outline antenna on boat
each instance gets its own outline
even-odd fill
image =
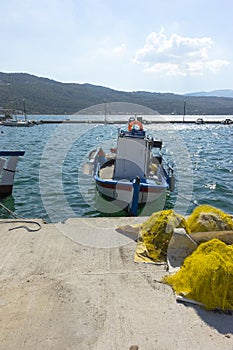
[[[183,122],[185,122],[186,108],[186,100],[184,100],[184,104],[183,117]]]

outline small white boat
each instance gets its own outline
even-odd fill
[[[227,125],[233,124],[233,122],[230,118],[226,118],[225,120],[220,123]]]
[[[10,195],[11,195],[13,188],[14,181],[14,177],[18,160],[19,157],[24,155],[25,151],[2,151],[4,150],[0,151],[0,198],[4,198]]]
[[[27,119],[25,103],[25,100],[23,100],[24,117],[23,118],[19,118],[15,117],[14,120],[9,114],[9,118],[5,119],[1,124],[4,126],[13,127],[30,127],[35,125],[36,123],[32,121]]]
[[[146,136],[142,123],[137,120],[131,120],[128,125],[128,130],[119,130],[118,135],[117,145],[116,149],[110,149],[111,153],[107,154],[100,148],[91,152],[89,156],[90,163],[92,166],[89,172],[94,176],[98,192],[104,197],[110,201],[115,200],[120,203],[120,207],[125,209],[130,215],[134,216],[138,215],[139,206],[153,203],[166,193],[168,189],[174,190],[174,182],[173,167],[167,163],[167,169],[164,168],[162,155],[159,151],[162,147],[162,141],[157,141],[150,137]],[[156,154],[153,152],[157,150]]]
[[[2,125],[12,127],[30,127],[35,125],[35,123],[29,120],[13,119],[8,119],[3,121],[2,120]]]
[[[205,123],[203,119],[202,118],[198,118],[196,121],[196,124],[204,124]]]

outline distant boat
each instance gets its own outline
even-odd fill
[[[233,124],[233,122],[230,118],[226,118],[225,120],[220,123],[224,124],[228,124],[227,125]]]
[[[152,149],[161,149],[162,145],[162,141],[157,141],[150,137],[146,136],[142,123],[140,121],[130,119],[128,126],[128,130],[119,130],[118,136],[117,147],[110,149],[111,154],[106,154],[101,148],[91,151],[89,156],[90,164],[89,171],[87,163],[85,172],[93,175],[96,183],[97,190],[102,196],[111,201],[116,200],[131,216],[137,216],[139,207],[148,204],[152,204],[159,200],[162,196],[166,194],[167,189],[174,190],[174,180],[173,169],[171,165],[167,165],[167,169],[164,167],[162,153],[153,154]]]
[[[3,126],[16,127],[30,127],[35,125],[35,123],[31,121],[27,120],[15,119],[8,119],[3,121],[2,120],[2,124]]]
[[[25,100],[23,100],[24,115],[24,119],[20,118],[19,120],[16,116],[14,119],[10,116],[8,116],[8,119],[4,120],[3,120],[1,124],[4,126],[13,127],[30,127],[36,125],[34,122],[27,119],[25,104]]]
[[[18,160],[19,156],[23,156],[25,153],[25,151],[5,151],[1,150],[0,153],[0,198],[4,198],[10,195],[11,195],[13,188],[14,181],[14,177]],[[7,159],[4,157],[8,157]]]
[[[205,123],[203,119],[202,118],[198,118],[196,121],[196,124],[204,124]]]

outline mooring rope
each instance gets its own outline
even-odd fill
[[[190,199],[182,195],[178,194],[177,195],[177,196],[195,205],[195,206],[199,206],[201,204],[197,204],[199,203],[195,200]]]
[[[25,225],[16,226],[12,228],[9,228],[9,231],[22,228],[26,229],[29,232],[35,232],[39,231],[42,227],[40,223],[36,221],[32,220],[29,220],[18,216],[14,213],[2,203],[0,201],[0,206],[11,215],[16,219],[14,220],[0,220],[0,224],[3,223],[19,223],[34,224],[38,226],[38,228],[34,229],[33,229]]]

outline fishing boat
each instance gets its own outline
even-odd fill
[[[25,103],[25,100],[23,100],[24,117],[19,118],[15,116],[15,118],[12,118],[10,114],[7,119],[3,120],[1,124],[4,126],[13,127],[30,127],[35,125],[36,123],[32,121],[27,119]]]
[[[15,119],[8,119],[3,121],[2,120],[2,124],[3,126],[16,127],[30,127],[35,125],[35,123],[31,121],[27,120]]]
[[[8,151],[10,150],[2,151],[4,150],[0,151],[0,198],[4,198],[12,194],[13,187],[14,181],[14,177],[18,160],[19,157],[24,155],[26,151]]]
[[[97,149],[90,152],[89,159],[91,166],[89,173],[93,174],[98,192],[105,198],[111,201],[117,201],[123,209],[127,211],[129,215],[137,216],[139,207],[148,204],[154,203],[169,190],[174,190],[174,184],[173,165],[167,164],[165,169],[163,157],[161,153],[162,141],[155,140],[151,137],[147,137],[141,121],[129,119],[128,130],[118,129],[117,148],[110,148],[110,153],[105,153],[102,148]]]

